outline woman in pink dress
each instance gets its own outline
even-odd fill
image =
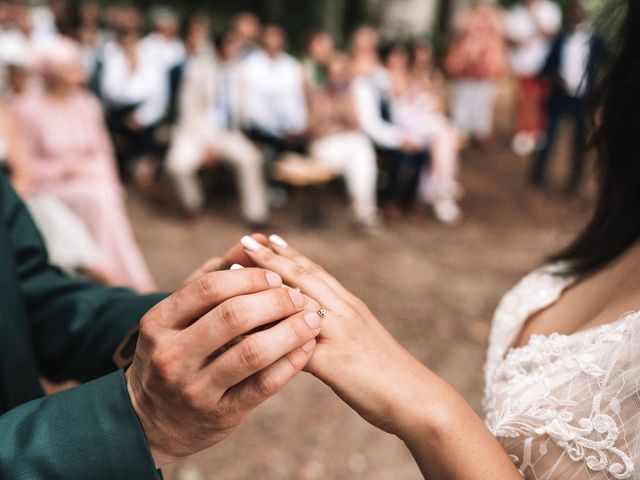
[[[30,194],[46,194],[54,196],[83,220],[101,251],[104,271],[118,284],[134,288],[140,292],[154,289],[154,282],[133,236],[128,220],[123,199],[123,192],[117,177],[112,149],[98,100],[83,87],[84,75],[79,47],[72,40],[61,38],[55,40],[40,56],[43,91],[27,95],[15,102],[13,107],[26,154],[24,164],[20,168],[28,172]]]

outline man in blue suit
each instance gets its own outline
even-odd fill
[[[584,162],[587,146],[587,137],[585,100],[594,87],[597,80],[597,75],[606,56],[606,46],[604,40],[594,32],[588,21],[588,13],[578,0],[569,4],[566,17],[568,28],[554,39],[547,59],[541,73],[542,77],[548,79],[552,87],[548,103],[548,124],[545,143],[536,153],[530,174],[530,183],[533,188],[541,190],[545,188],[549,157],[556,139],[561,120],[566,117],[570,118],[575,127],[572,149],[571,173],[566,184],[566,190],[571,193],[577,191],[582,181]]]

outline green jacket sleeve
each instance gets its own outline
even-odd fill
[[[123,480],[127,479],[144,480],[155,480],[162,477],[156,470],[141,427],[130,403],[123,371],[118,371],[91,382],[60,393],[28,402],[0,416],[0,480]]]
[[[112,356],[118,345],[130,329],[137,324],[144,313],[167,295],[161,294],[141,296],[127,289],[108,288],[89,282],[69,277],[48,263],[48,257],[43,241],[26,208],[9,185],[5,176],[0,173],[0,192],[3,196],[2,214],[13,249],[17,274],[33,347],[40,372],[49,379],[56,381],[72,379],[87,381],[113,371],[115,367]]]

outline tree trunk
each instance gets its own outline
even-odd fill
[[[338,44],[342,44],[344,39],[346,0],[324,0],[323,22],[324,28],[329,34],[331,34]]]

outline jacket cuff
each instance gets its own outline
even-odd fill
[[[156,468],[141,425],[130,401],[123,370],[60,393],[29,402],[10,411],[0,417],[0,421],[5,439],[0,440],[0,470],[7,474],[6,478],[27,479],[73,480],[98,479],[119,479],[156,480],[162,478]]]

